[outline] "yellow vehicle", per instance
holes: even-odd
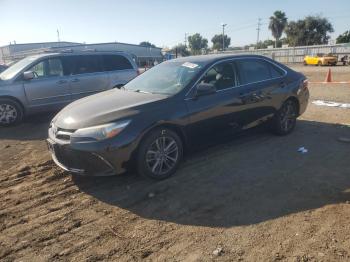
[[[338,57],[332,54],[318,54],[315,56],[305,56],[304,61],[304,65],[314,65],[319,66],[326,65],[330,65],[334,66],[337,65],[338,59]]]

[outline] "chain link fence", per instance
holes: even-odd
[[[237,50],[225,51],[224,53],[231,54],[229,53],[236,54],[250,54],[263,55],[271,58],[279,62],[286,63],[302,63],[305,56],[309,55],[310,56],[314,56],[321,53],[323,54],[327,54],[331,53],[338,56],[339,59],[346,55],[350,55],[350,43],[348,44],[325,45],[305,46],[292,47],[278,48],[267,49],[247,50]]]

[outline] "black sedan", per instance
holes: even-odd
[[[120,89],[115,89],[87,97],[70,104],[54,117],[49,129],[48,145],[56,164],[67,171],[89,175],[107,175],[123,173],[129,167],[136,167],[139,174],[158,179],[167,178],[176,171],[183,157],[184,152],[211,139],[232,134],[268,121],[273,131],[279,135],[286,135],[293,131],[297,118],[306,110],[309,94],[306,77],[281,64],[266,57],[249,55],[208,55],[182,58],[161,63],[133,80]]]

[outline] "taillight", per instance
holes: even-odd
[[[309,82],[306,78],[300,85],[300,86],[297,92],[298,96],[300,93],[308,93],[308,84]]]

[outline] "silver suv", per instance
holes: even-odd
[[[128,54],[123,52],[81,52],[77,53],[49,53],[26,57],[4,71],[0,75],[0,126],[6,126],[18,123],[22,120],[25,115],[41,112],[58,110],[74,100],[99,92],[114,88],[119,88],[137,76],[138,72],[136,64]]]

